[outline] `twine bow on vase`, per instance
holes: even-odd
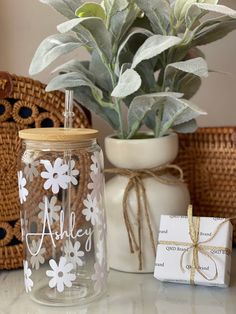
[[[143,216],[145,217],[147,224],[151,243],[154,256],[155,258],[156,252],[156,242],[154,238],[153,226],[151,222],[149,210],[147,193],[143,179],[148,178],[153,178],[159,182],[163,184],[170,185],[174,185],[178,184],[183,181],[183,171],[178,166],[174,165],[165,165],[165,166],[149,169],[135,170],[119,168],[110,169],[106,169],[104,172],[123,176],[128,178],[128,183],[125,189],[123,200],[123,215],[125,223],[129,241],[130,251],[132,254],[138,251],[139,270],[141,271],[143,268],[143,253],[142,246],[143,220]],[[132,190],[134,190],[136,195],[137,203],[137,213],[138,235],[138,240],[135,236],[134,227],[130,218],[129,211],[129,197]],[[172,178],[163,177],[163,175],[168,174],[170,170],[174,170],[178,172],[178,177]]]

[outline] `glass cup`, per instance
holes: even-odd
[[[105,291],[107,282],[106,224],[104,208],[104,194],[103,153],[96,140],[97,131],[89,129],[31,129],[19,131],[19,135],[23,142],[23,150],[18,173],[19,193],[21,208],[21,223],[24,252],[24,279],[26,291],[34,301],[47,305],[64,306],[87,303],[99,296]]]

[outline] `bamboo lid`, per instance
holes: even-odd
[[[27,129],[19,131],[19,136],[20,138],[25,140],[44,141],[55,141],[59,142],[68,141],[80,141],[92,139],[96,139],[98,134],[98,131],[94,129],[78,128],[64,129],[66,128],[35,128],[33,129]]]

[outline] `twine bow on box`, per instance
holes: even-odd
[[[154,256],[156,255],[156,244],[154,238],[154,234],[150,218],[147,194],[143,180],[143,179],[152,177],[159,182],[163,184],[170,185],[174,185],[178,184],[183,181],[183,174],[182,169],[175,165],[167,165],[161,167],[150,169],[135,170],[118,168],[110,169],[106,169],[105,172],[108,173],[120,175],[128,178],[128,183],[125,190],[123,198],[123,214],[128,236],[130,249],[131,253],[136,253],[134,252],[138,250],[139,270],[143,270],[142,245],[142,229],[143,211],[147,222],[148,228]],[[138,242],[136,239],[133,226],[129,214],[129,195],[134,188],[137,200],[137,212],[138,234]],[[163,177],[163,175],[169,173],[170,170],[174,170],[178,173],[178,177],[174,178]]]
[[[225,253],[229,255],[232,253],[232,250],[229,248],[219,246],[215,246],[207,245],[218,233],[224,224],[235,218],[226,219],[219,224],[216,229],[209,238],[205,241],[199,241],[200,217],[193,217],[192,212],[192,206],[189,206],[188,211],[189,234],[192,242],[165,241],[159,241],[157,245],[173,245],[178,246],[187,247],[181,255],[180,262],[180,267],[183,273],[185,271],[183,265],[184,257],[186,253],[192,250],[192,262],[190,276],[190,284],[195,284],[195,280],[194,282],[196,271],[204,278],[208,281],[214,281],[218,276],[218,269],[217,264],[210,251],[213,250],[220,250]],[[205,255],[208,258],[213,262],[215,269],[214,276],[208,277],[201,269],[199,262],[199,254]]]

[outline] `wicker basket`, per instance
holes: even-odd
[[[22,266],[23,252],[23,247],[21,242],[20,217],[20,205],[18,199],[17,174],[17,157],[19,156],[21,145],[18,135],[19,129],[34,127],[58,127],[63,126],[64,115],[63,117],[65,95],[61,92],[46,93],[44,84],[25,77],[21,77],[4,72],[0,72],[0,168],[0,265],[0,269],[14,269]],[[75,105],[75,117],[74,126],[84,128],[90,126],[90,117],[80,106]]]
[[[177,162],[184,171],[186,181],[189,187],[193,205],[194,205],[195,214],[199,216],[226,217],[236,216],[236,128],[230,127],[226,128],[201,128],[196,133],[188,135],[180,135],[180,149]],[[234,233],[234,244],[236,244],[236,227]],[[236,221],[231,222],[236,226]]]

